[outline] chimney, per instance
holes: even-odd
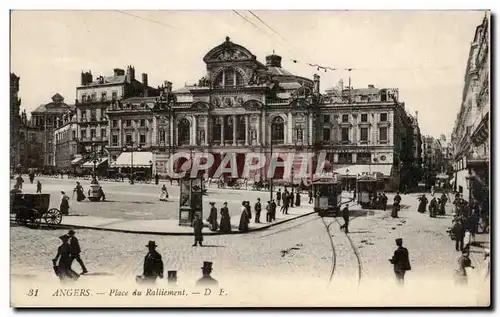
[[[320,76],[316,74],[315,73],[313,77],[314,79],[314,91],[312,91],[316,94],[319,94],[320,92]]]
[[[128,79],[126,79],[128,83],[132,83],[135,79],[135,70],[133,66],[131,65],[130,64],[127,68],[127,75],[126,73],[127,78]]]
[[[119,68],[115,68],[114,71],[114,76],[121,76],[125,75],[125,71],[124,70]]]
[[[81,84],[82,86],[90,84],[93,80],[93,76],[91,72],[90,71],[86,71],[81,73]]]
[[[148,75],[146,73],[142,73],[142,82],[145,87],[149,86],[148,85]]]
[[[281,69],[281,63],[282,57],[278,55],[273,54],[266,57],[266,66],[271,67],[280,67]]]
[[[373,85],[368,85],[368,88],[375,88],[375,86]]]

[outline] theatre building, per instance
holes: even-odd
[[[290,175],[283,175],[284,168],[277,168],[274,178],[300,182],[301,161],[304,155],[316,155],[321,151],[328,151],[328,160],[338,169],[361,164],[364,168],[353,168],[351,175],[371,168],[399,180],[399,166],[393,171],[392,166],[400,164],[404,157],[401,147],[405,146],[407,133],[413,134],[411,124],[404,109],[404,104],[397,100],[397,95],[388,90],[371,87],[363,90],[341,89],[338,97],[320,94],[320,75],[310,79],[292,74],[282,67],[282,58],[274,53],[266,57],[264,65],[246,48],[232,42],[227,37],[224,42],[209,51],[203,58],[207,71],[197,83],[171,92],[171,83],[167,82],[162,88],[161,97],[124,99],[122,104],[108,109],[107,113],[111,122],[111,140],[109,149],[117,166],[130,166],[132,161],[142,166],[152,163],[151,170],[162,175],[167,174],[168,155],[179,152],[210,152],[214,157],[215,163],[209,171],[209,176],[213,176],[226,153],[236,153],[238,170],[238,177],[242,177],[246,153],[254,152],[261,153],[267,157],[279,155],[278,161],[286,161],[289,154],[295,154]],[[251,179],[266,178],[265,167],[250,174]],[[309,164],[307,172],[312,172],[315,164]],[[357,98],[349,99],[346,90]]]

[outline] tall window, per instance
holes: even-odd
[[[112,100],[116,100],[117,98],[117,91],[112,91]]]
[[[343,115],[342,116],[342,122],[345,123],[349,122],[349,115],[345,114]]]
[[[384,142],[384,143],[388,141],[388,132],[387,127],[381,127],[379,130],[379,138],[380,142]]]
[[[97,113],[96,109],[91,109],[91,120],[94,121],[96,120]]]
[[[132,136],[131,134],[127,134],[126,137],[126,145],[132,145]]]
[[[112,135],[112,144],[113,146],[117,146],[118,144],[118,135]]]
[[[104,138],[106,137],[106,133],[107,133],[105,128],[101,129],[101,137]]]
[[[222,119],[221,117],[218,117],[214,118],[214,125],[213,140],[216,140],[221,141],[221,135],[222,123]]]
[[[387,120],[387,113],[381,113],[380,116],[380,121],[382,122],[386,122]]]
[[[145,127],[145,119],[140,119],[140,125],[141,127]]]
[[[232,141],[233,139],[233,124],[232,116],[227,116],[226,121],[227,119],[224,131],[224,140],[227,141]]]
[[[140,145],[145,145],[146,143],[146,136],[145,134],[141,134],[139,140]]]
[[[95,138],[96,136],[96,130],[94,129],[89,130],[91,131],[91,138]]]
[[[75,139],[76,137],[76,131],[72,131],[72,139]]]
[[[132,125],[131,120],[126,120],[126,126],[129,127]]]
[[[329,132],[331,132],[329,128],[323,128],[323,141],[328,142],[330,141],[330,137],[331,133]]]
[[[184,118],[179,121],[178,130],[179,134],[178,135],[178,140],[180,145],[185,145],[190,143],[190,124],[188,120]]]
[[[97,96],[95,92],[93,93],[92,93],[91,97],[91,101],[96,101],[97,100]]]
[[[361,128],[360,131],[360,141],[365,142],[369,141],[368,140],[368,128]]]
[[[284,143],[284,120],[280,117],[278,116],[273,119],[271,127],[271,134],[272,142],[275,143]]]
[[[115,128],[118,126],[118,121],[116,120],[112,120],[112,127]]]
[[[165,131],[163,130],[162,129],[159,133],[159,141],[162,143],[166,142],[165,141]]]
[[[81,135],[82,139],[86,139],[87,137],[87,135],[86,130],[81,130]]]
[[[342,128],[341,131],[341,138],[342,142],[349,142],[349,128]]]
[[[368,115],[366,114],[361,114],[361,122],[367,122],[368,120]]]
[[[330,123],[330,115],[324,115],[323,119],[324,123]]]
[[[246,126],[245,117],[243,116],[239,116],[238,119],[238,124],[237,128],[238,130],[238,134],[237,139],[240,140],[245,140],[245,136]]]

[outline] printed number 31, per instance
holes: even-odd
[[[36,297],[38,294],[38,289],[30,289],[27,295],[31,297]]]

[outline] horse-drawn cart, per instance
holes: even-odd
[[[10,214],[15,216],[16,223],[26,225],[30,224],[36,226],[40,225],[43,218],[45,223],[50,226],[59,225],[62,220],[62,214],[58,208],[49,208],[50,202],[50,194],[13,194],[11,197],[11,203]]]

